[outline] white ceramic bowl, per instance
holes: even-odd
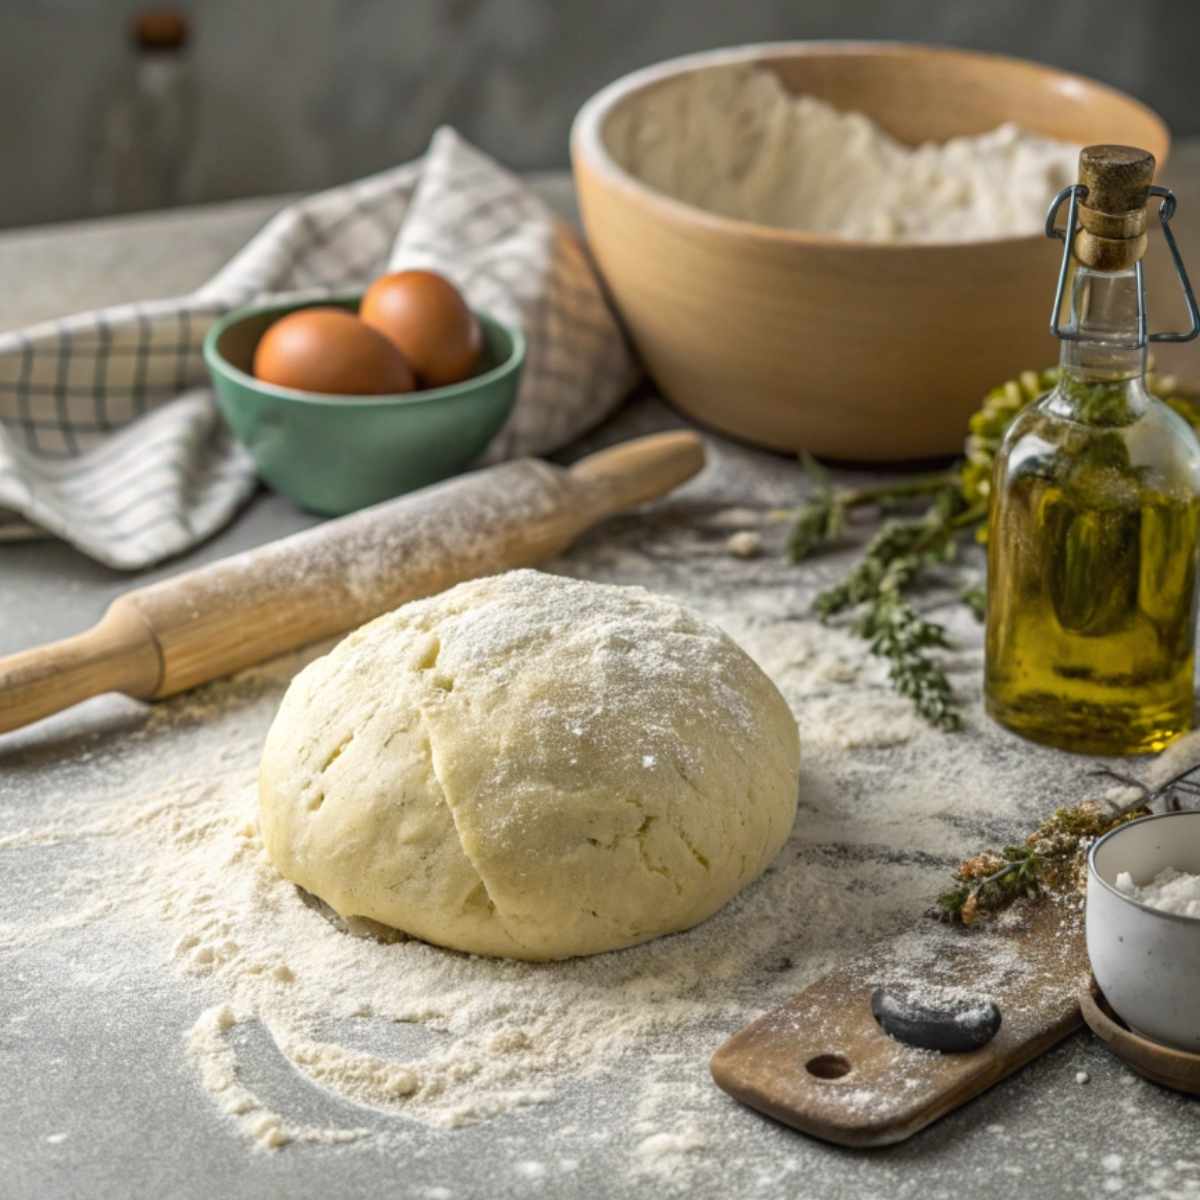
[[[1135,1032],[1181,1049],[1200,1053],[1200,920],[1151,908],[1116,890],[1116,879],[1120,872],[1129,872],[1136,884],[1144,885],[1166,867],[1200,875],[1200,811],[1194,810],[1148,817],[1120,826],[1096,842],[1089,855],[1086,921],[1087,945],[1093,973],[1110,1006]]]

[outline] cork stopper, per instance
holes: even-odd
[[[1079,231],[1076,236],[1074,250],[1076,258],[1084,265],[1096,270],[1115,271],[1131,268],[1144,254],[1147,246],[1145,208],[1156,165],[1154,156],[1144,149],[1120,145],[1105,144],[1086,147],[1081,151],[1079,162],[1079,182],[1087,188],[1087,194],[1078,207]]]
[[[164,53],[179,52],[186,48],[189,38],[189,27],[187,17],[182,11],[172,8],[149,8],[136,13],[131,23],[130,34],[134,45],[143,53]]]
[[[1148,196],[1148,188],[1152,184],[1156,165],[1153,154],[1141,149],[1122,145],[1103,144],[1085,147],[1079,155],[1079,182],[1088,188],[1087,207],[1108,214],[1121,214],[1144,209]]]

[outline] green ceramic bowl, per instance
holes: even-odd
[[[479,313],[485,346],[477,374],[456,385],[399,395],[339,396],[307,392],[265,383],[251,375],[252,358],[259,339],[273,321],[297,309],[330,304],[356,312],[360,295],[299,303],[254,306],[234,311],[214,324],[204,340],[204,356],[214,384],[218,405],[236,438],[251,451],[261,478],[304,508],[325,515],[341,515],[460,473],[478,457],[503,425],[514,404],[525,353],[523,334]]]

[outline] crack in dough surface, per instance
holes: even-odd
[[[495,916],[503,931],[521,950],[527,950],[510,929],[500,906],[496,903],[481,866],[472,856],[465,843],[455,810],[455,806],[442,780],[438,770],[438,755],[434,735],[427,729],[427,733],[433,777],[440,792],[440,798],[449,813],[454,824],[460,848],[478,877],[478,887],[471,892],[468,902],[482,889],[488,911]],[[434,661],[428,665],[430,670],[436,664],[436,654]],[[422,719],[424,723],[425,714],[422,708]]]

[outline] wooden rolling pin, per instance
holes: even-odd
[[[165,697],[311,642],[344,632],[409,600],[439,592],[457,582],[543,561],[563,551],[585,530],[614,513],[665,494],[695,474],[704,464],[703,444],[696,434],[682,431],[643,437],[591,455],[565,470],[538,460],[521,460],[474,472],[120,596],[90,631],[0,660],[0,732],[17,728],[93,696],[114,691],[144,700]]]

